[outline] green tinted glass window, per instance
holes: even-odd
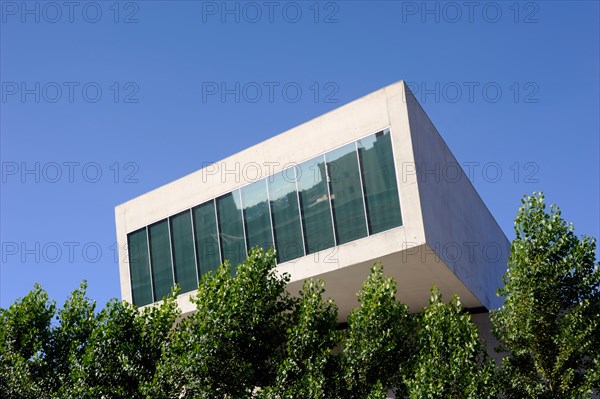
[[[210,201],[193,209],[194,223],[194,227],[196,242],[196,252],[200,274],[216,270],[219,266],[221,262],[220,257],[220,252],[217,227],[214,201]]]
[[[370,234],[376,233],[402,225],[402,220],[400,208],[395,167],[389,130],[385,130],[358,141],[362,173],[369,229]]]
[[[246,238],[247,248],[252,248],[256,246],[262,247],[265,251],[273,247],[273,240],[269,210],[266,178],[241,188],[241,193],[242,197],[244,224],[246,231]]]
[[[197,288],[198,277],[196,273],[196,264],[193,235],[191,214],[189,210],[170,218],[171,228],[173,261],[176,281],[181,288],[182,293],[188,292]]]
[[[302,232],[295,178],[295,168],[290,168],[279,173],[269,178],[269,192],[274,231],[275,245],[277,252],[277,262],[285,262],[300,257],[304,255]]]
[[[361,182],[355,143],[351,143],[328,153],[325,156],[327,163],[329,178],[335,229],[338,244],[343,244],[356,239],[367,236],[367,232]]]
[[[148,305],[153,302],[149,261],[147,236],[146,227],[135,232],[128,234],[128,253],[129,257],[130,273],[132,292],[132,303],[138,306]]]
[[[312,253],[335,246],[331,218],[330,204],[327,186],[324,157],[320,156],[312,160],[305,162],[298,166],[297,170],[298,182],[298,190],[300,202],[300,207],[304,232],[305,247],[307,254]]]
[[[242,218],[240,194],[239,190],[232,192],[217,198],[216,203],[222,256],[224,260],[229,259],[231,263],[232,270],[240,263],[244,261],[246,257],[246,249],[244,235],[244,230]]]
[[[154,297],[155,301],[162,300],[163,297],[169,294],[173,284],[173,274],[171,260],[171,255],[168,220],[165,220],[149,226],[150,250],[150,254],[152,270]]]

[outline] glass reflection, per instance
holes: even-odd
[[[331,213],[328,190],[324,156],[321,156],[305,162],[297,166],[298,189],[303,227],[306,252],[308,254],[335,246],[331,217]]]

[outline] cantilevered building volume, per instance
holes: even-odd
[[[386,273],[398,281],[398,298],[416,312],[427,305],[430,287],[436,283],[446,297],[458,293],[463,305],[476,313],[483,313],[502,304],[495,294],[507,265],[509,242],[433,125],[405,84],[400,82],[384,88],[191,174],[116,207],[117,238],[120,245],[120,278],[123,299],[142,306],[158,301],[177,283],[183,288],[178,301],[184,313],[194,311],[188,297],[195,292],[199,278],[228,258],[235,265],[244,259],[249,248],[256,246],[277,248],[278,271],[291,274],[290,292],[297,293],[306,278],[315,277],[326,280],[327,294],[336,300],[342,322],[357,304],[356,294],[374,262],[382,261]]]

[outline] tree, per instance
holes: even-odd
[[[309,279],[304,283],[303,288],[299,294],[299,299],[292,315],[291,327],[287,328],[284,358],[280,362],[274,384],[261,392],[261,396],[268,398],[292,399],[299,398],[328,399],[334,397],[337,388],[336,381],[339,365],[337,359],[332,352],[333,347],[339,342],[340,335],[337,331],[337,307],[331,299],[324,301],[323,296],[325,290],[323,281]]]
[[[74,377],[74,370],[78,370],[84,366],[82,362],[89,338],[98,324],[95,312],[95,302],[86,297],[87,282],[83,281],[78,289],[72,292],[61,309],[57,312],[56,323],[52,328],[43,348],[44,358],[44,389],[48,397],[63,398],[71,398],[78,382]]]
[[[50,397],[46,391],[46,370],[43,350],[50,340],[50,331],[51,321],[55,314],[56,308],[55,303],[49,300],[47,294],[37,283],[33,290],[25,297],[16,301],[7,309],[0,309],[0,397],[15,399],[36,399]]]
[[[177,289],[157,305],[139,309],[129,303],[112,299],[97,316],[97,325],[90,335],[79,366],[71,368],[73,388],[72,397],[93,399],[98,398],[110,399],[127,398],[145,398],[147,387],[153,379],[159,361],[165,348],[168,347],[170,333],[177,318],[180,314],[176,301]]]
[[[547,212],[543,194],[534,192],[534,196],[524,197],[515,220],[516,237],[512,243],[508,270],[504,278],[504,286],[498,294],[505,296],[504,306],[492,314],[493,333],[503,344],[502,348],[510,354],[503,359],[504,392],[508,398],[571,398],[590,397],[593,388],[598,390],[600,378],[600,270],[595,258],[596,240],[586,235],[580,239],[575,235],[573,226],[562,219],[560,209],[553,204]]]
[[[484,348],[479,339],[477,327],[471,320],[471,316],[463,311],[458,297],[454,295],[448,304],[443,303],[441,294],[438,288],[434,286],[431,290],[431,297],[429,301],[429,306],[422,310],[418,323],[417,339],[419,350],[415,359],[415,367],[413,375],[406,380],[410,399],[433,398],[478,398],[487,399],[495,396],[494,369],[495,365],[492,360],[488,358]]]
[[[398,392],[403,393],[403,375],[410,370],[409,361],[413,348],[413,322],[408,313],[408,307],[396,301],[396,281],[383,275],[383,267],[376,264],[357,295],[360,305],[349,314],[347,334],[343,344],[343,377],[345,384],[345,398],[385,398],[388,389],[396,388]]]
[[[192,300],[196,305],[196,312],[183,320],[172,333],[172,343],[163,357],[155,380],[152,397],[161,398],[215,398],[232,397],[239,398],[250,397],[256,387],[265,387],[273,384],[279,362],[283,355],[287,329],[290,324],[290,313],[293,309],[293,302],[286,290],[289,275],[280,276],[276,273],[274,251],[251,250],[246,260],[235,268],[235,275],[231,275],[229,262],[225,262],[216,272],[205,274],[200,282],[197,296]]]
[[[178,309],[175,290],[160,303],[140,309],[128,303],[112,299],[99,313],[86,294],[86,282],[73,292],[59,311],[39,285],[7,309],[0,309],[0,397],[14,399],[171,398],[306,398],[383,399],[391,388],[400,396],[415,398],[486,398],[495,396],[494,363],[486,357],[475,327],[455,296],[446,304],[434,286],[429,304],[417,318],[409,315],[407,306],[396,301],[396,281],[384,275],[382,265],[375,265],[358,294],[359,306],[350,313],[346,333],[337,331],[337,308],[331,299],[324,300],[324,282],[308,280],[296,299],[285,290],[290,276],[276,273],[274,252],[253,249],[232,275],[228,261],[217,270],[203,276],[196,296],[192,299],[197,311],[183,318]],[[554,205],[547,212],[542,194],[524,198],[515,222],[516,237],[512,244],[509,266],[500,295],[506,296],[504,306],[492,314],[493,330],[507,354],[501,369],[502,392],[509,398],[588,398],[600,385],[600,264],[596,263],[594,239],[586,236],[579,239]]]

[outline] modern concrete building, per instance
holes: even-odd
[[[234,264],[243,260],[249,248],[257,245],[277,248],[278,270],[291,274],[290,292],[297,293],[306,278],[315,277],[326,280],[327,292],[338,303],[341,322],[357,304],[356,294],[374,262],[382,261],[386,273],[398,281],[398,299],[409,305],[412,312],[419,312],[427,303],[431,286],[437,284],[446,298],[458,293],[463,305],[479,316],[474,317],[487,333],[485,312],[502,304],[495,294],[507,265],[509,242],[432,123],[405,84],[397,82],[216,163],[116,207],[117,242],[128,244],[126,249],[121,246],[120,280],[123,299],[138,305],[147,305],[159,300],[177,283],[182,287],[179,303],[184,313],[194,311],[188,297],[196,291],[198,278],[228,258]]]

